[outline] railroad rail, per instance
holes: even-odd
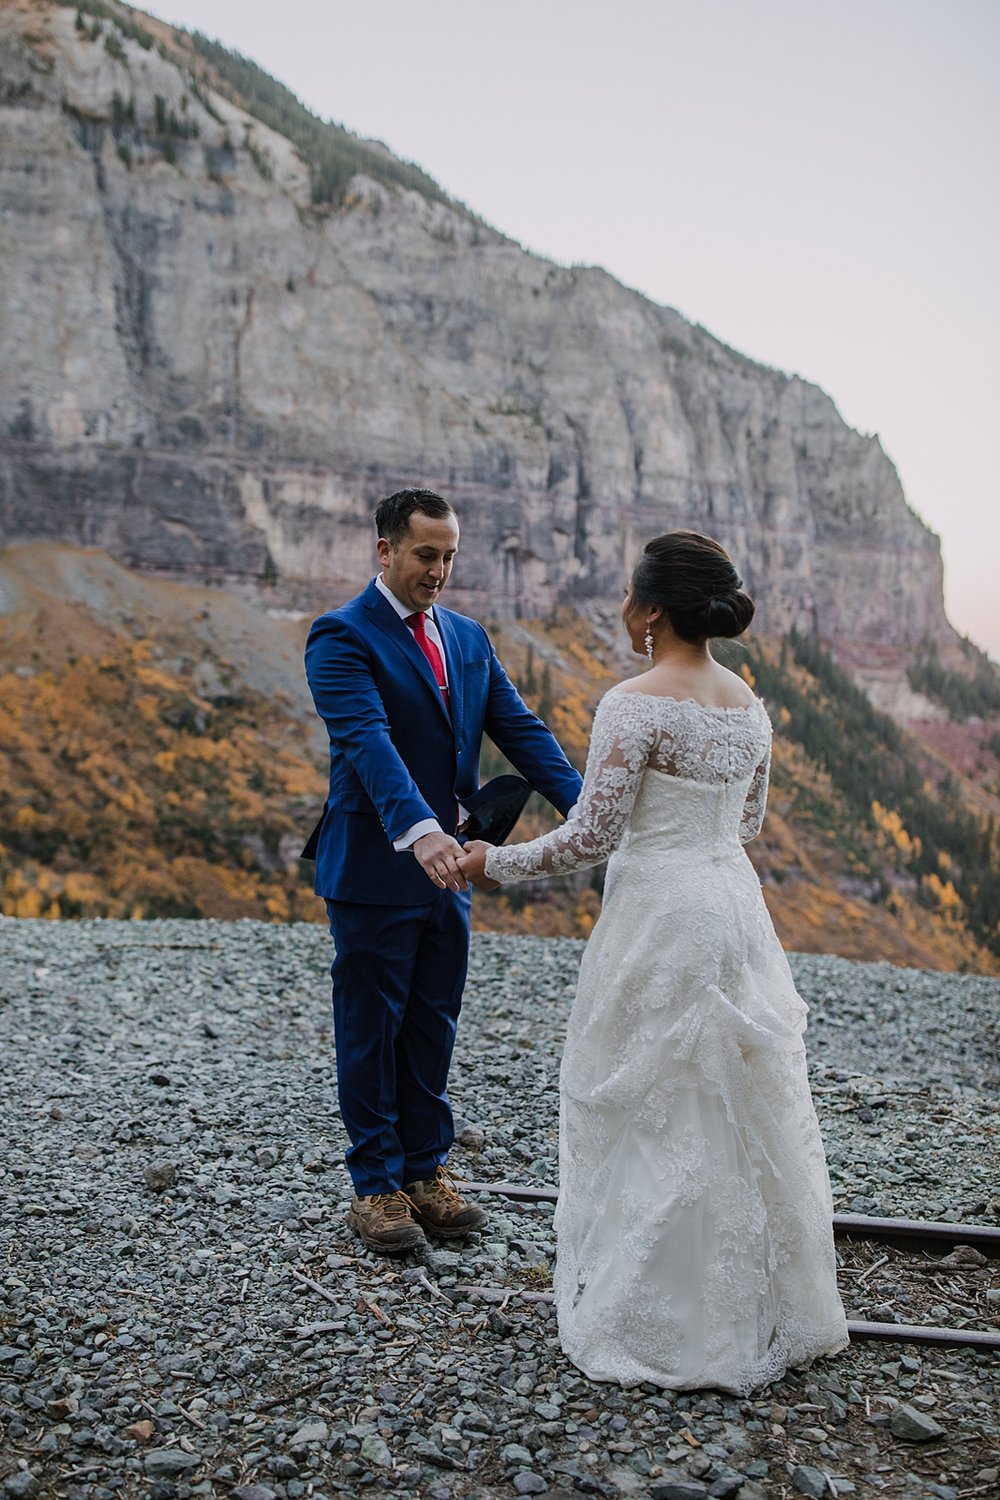
[[[960,1245],[970,1246],[991,1259],[1000,1259],[1000,1227],[872,1217],[850,1214],[834,1214],[832,1227],[836,1238],[872,1239],[898,1248],[939,1253]],[[1000,1351],[1000,1330],[977,1330],[857,1320],[848,1320],[850,1338],[945,1347],[967,1347]],[[508,1182],[461,1181],[463,1192],[493,1195],[528,1204],[557,1203],[558,1193],[554,1187],[535,1187]],[[552,1303],[553,1294],[475,1285],[456,1286],[455,1290],[465,1296],[495,1302],[512,1300]]]

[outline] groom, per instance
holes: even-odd
[[[467,968],[471,895],[458,863],[463,848],[456,837],[465,799],[476,792],[484,732],[531,784],[565,815],[576,801],[582,783],[550,732],[519,698],[480,623],[438,606],[459,546],[459,522],[447,501],[427,489],[405,489],[380,501],[375,516],[380,573],[357,598],[313,622],[306,648],[306,670],[317,711],[328,729],[331,761],[329,799],[305,854],[316,859],[315,892],[325,898],[334,942],[333,1001],[340,1110],[351,1144],[346,1159],[356,1193],[347,1220],[369,1248],[399,1254],[423,1243],[425,1231],[445,1237],[462,1236],[485,1222],[483,1212],[462,1200],[444,1167],[455,1133],[446,1087]]]

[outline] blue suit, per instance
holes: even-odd
[[[449,684],[450,713],[428,662],[407,626],[372,581],[362,595],[313,622],[306,648],[306,671],[316,707],[330,738],[330,791],[317,832],[315,890],[326,899],[334,941],[333,992],[340,1108],[352,1144],[346,1158],[358,1196],[390,1191],[430,1177],[447,1156],[455,1134],[446,1086],[467,967],[470,894],[436,889],[410,852],[396,852],[392,843],[423,819],[436,818],[446,833],[455,833],[458,804],[478,788],[481,741],[486,733],[529,783],[565,814],[576,801],[582,784],[549,731],[523,702],[501,666],[482,625],[436,605],[433,616],[442,640]]]

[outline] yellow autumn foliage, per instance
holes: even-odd
[[[155,662],[149,639],[66,662],[59,670],[3,676],[0,715],[0,912],[23,917],[205,915],[228,918],[321,919],[322,908],[309,891],[307,868],[286,870],[282,850],[308,830],[325,795],[325,776],[297,747],[303,742],[302,727],[282,708],[246,691],[240,703],[217,708],[192,693],[190,679]]]
[[[934,871],[921,877],[921,889],[939,911],[958,916],[962,908],[962,902],[951,880],[942,881]]]
[[[898,812],[885,808],[876,799],[871,804],[873,820],[883,836],[880,841],[883,848],[888,843],[894,846],[906,861],[921,852],[921,842],[919,838],[910,836],[905,828]]]

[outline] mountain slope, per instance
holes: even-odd
[[[98,552],[33,544],[0,553],[0,907],[6,915],[174,915],[324,920],[323,906],[310,893],[311,868],[296,858],[325,795],[325,737],[312,709],[300,662],[307,621],[277,618],[219,593],[137,576]],[[1000,722],[980,734],[998,741],[976,784],[957,773],[947,779],[917,741],[877,713],[810,639],[756,640],[732,657],[762,691],[777,726],[772,791],[764,835],[749,847],[780,935],[787,946],[924,967],[1000,972],[998,813],[1000,808]],[[509,670],[578,764],[583,765],[594,703],[609,684],[640,665],[622,654],[620,626],[603,608],[585,617],[566,609],[542,621],[493,622],[492,631]],[[519,887],[475,900],[477,926],[502,930],[587,935],[600,911],[600,871]],[[541,802],[529,808],[517,835],[527,838],[549,826],[552,814]],[[484,774],[505,769],[497,753],[486,746]]]
[[[300,627],[269,618],[226,596],[136,577],[100,554],[34,545],[0,556],[0,911],[16,916],[207,916],[285,920],[316,917],[316,904],[298,869],[297,852],[324,798],[323,742],[302,677]]]

